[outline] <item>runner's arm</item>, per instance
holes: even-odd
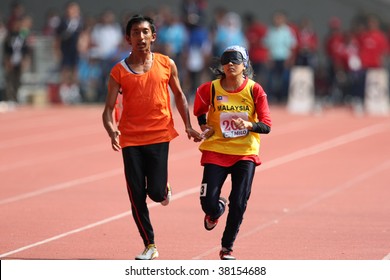
[[[120,86],[110,75],[108,83],[108,93],[106,99],[104,110],[102,116],[103,124],[111,140],[112,147],[114,151],[119,151],[121,148],[119,144],[119,138],[120,132],[117,127],[116,123],[114,121],[114,117],[113,115],[116,103],[118,93],[120,89]]]
[[[180,85],[178,74],[177,66],[171,58],[171,75],[169,85],[174,95],[175,103],[178,110],[184,123],[188,137],[189,139],[193,138],[195,142],[202,140],[200,134],[192,128],[189,112],[187,100]]]

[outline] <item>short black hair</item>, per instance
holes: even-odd
[[[149,23],[152,33],[154,33],[156,32],[156,28],[154,22],[154,21],[151,17],[145,16],[139,14],[135,14],[137,15],[132,16],[128,22],[126,28],[126,35],[129,35],[131,31],[133,25],[136,24],[143,22],[145,22],[145,21]]]

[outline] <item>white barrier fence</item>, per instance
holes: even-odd
[[[366,82],[364,104],[364,108],[366,113],[372,115],[389,115],[390,111],[389,90],[389,75],[387,69],[370,69],[367,73]]]
[[[294,114],[309,114],[313,112],[316,106],[315,95],[314,72],[310,67],[296,66],[291,69],[289,91],[288,96],[287,107],[288,111]],[[364,99],[363,107],[366,114],[380,116],[386,116],[390,114],[389,80],[389,74],[387,69],[381,68],[376,69],[368,69],[366,77]]]
[[[287,104],[287,108],[289,112],[297,114],[307,114],[312,112],[314,108],[315,102],[314,79],[314,72],[311,67],[300,66],[296,66],[291,69],[289,89]]]

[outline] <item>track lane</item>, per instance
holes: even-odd
[[[310,202],[314,197],[346,182],[367,168],[364,164],[358,165],[350,170],[337,170],[335,159],[339,162],[345,157],[352,159],[353,163],[358,159],[355,153],[365,147],[365,154],[359,153],[369,165],[377,165],[384,162],[388,150],[382,148],[380,154],[371,141],[380,141],[379,146],[389,141],[389,132],[386,126],[388,119],[372,118],[355,119],[343,111],[330,112],[328,116],[309,118],[301,116],[291,116],[276,107],[275,114],[276,127],[270,134],[263,137],[262,156],[264,163],[258,170],[255,178],[254,189],[236,247],[237,258],[276,259],[286,257],[297,258],[301,256],[311,256],[310,250],[294,250],[302,254],[291,254],[282,249],[290,247],[279,248],[276,236],[286,234],[294,228],[296,236],[305,236],[293,225],[305,222],[302,217],[311,216],[312,207],[306,207],[309,214],[302,210],[293,212],[290,210]],[[28,248],[8,255],[4,247],[10,252],[16,247],[1,245],[0,258],[53,258],[131,259],[140,249],[140,239],[128,211],[128,202],[123,189],[123,179],[120,173],[121,163],[119,158],[110,151],[100,153],[98,148],[97,158],[75,153],[75,157],[61,158],[61,163],[68,166],[75,160],[81,161],[69,172],[75,176],[80,168],[80,176],[91,169],[98,170],[97,174],[104,174],[104,170],[118,170],[118,174],[112,177],[69,188],[59,189],[50,193],[45,193],[19,201],[21,205],[12,210],[9,206],[16,203],[3,203],[8,211],[19,213],[18,220],[23,220],[24,212],[19,210],[35,200],[29,207],[35,218],[40,216],[49,218],[49,214],[56,214],[51,207],[44,208],[48,213],[42,216],[38,210],[40,201],[53,200],[53,204],[58,206],[57,218],[62,218],[67,222],[64,228],[53,222],[54,229],[32,226],[28,230],[38,232],[33,234],[30,243],[26,242],[27,238],[21,233],[27,229],[13,221],[10,226],[14,228],[20,227],[21,231],[14,234],[19,243],[27,244]],[[214,251],[218,249],[224,221],[212,234],[204,231],[197,193],[201,174],[197,144],[188,141],[183,134],[180,121],[175,121],[181,136],[171,143],[170,177],[174,186],[174,197],[177,197],[169,207],[153,206],[151,212],[157,233],[161,258],[166,259],[195,259],[200,258],[213,259],[218,256]],[[347,255],[335,255],[329,247],[327,252],[312,251],[314,258],[329,258],[336,256],[343,258],[354,258],[352,252]],[[310,181],[322,181],[331,180],[316,191],[310,187]],[[103,131],[95,140],[97,146],[107,144],[106,136]],[[336,168],[332,170],[330,178],[321,178],[322,171],[333,164]],[[36,164],[43,171],[51,170],[41,158]],[[389,178],[388,172],[379,172],[378,184]],[[31,169],[34,165],[28,164],[20,167],[14,166],[13,170],[22,173],[25,168]],[[77,221],[72,221],[72,215],[84,212],[78,228]],[[363,256],[380,259],[380,254],[367,253],[367,249]],[[58,185],[67,181],[61,176],[53,176]],[[305,180],[295,174],[300,170],[306,170]],[[100,224],[103,219],[110,219],[119,215],[118,219]],[[35,186],[37,191],[47,189],[40,183]],[[104,203],[108,196],[114,198],[115,203]],[[87,201],[100,205],[102,207],[86,206]],[[314,203],[319,205],[331,197],[326,197]],[[283,222],[274,218],[278,213],[284,218]],[[64,149],[77,150],[73,145],[66,145]],[[60,210],[75,211],[62,216]],[[387,189],[380,187],[376,193],[385,193]],[[98,116],[101,111],[97,108],[92,115]],[[86,124],[97,120],[85,118]],[[6,236],[6,232],[1,229],[0,236]],[[13,244],[12,239],[7,239],[6,244]],[[47,160],[47,164],[54,165],[53,160]],[[319,240],[325,239],[326,235],[319,235]],[[14,180],[12,187],[21,182]],[[343,166],[352,165],[346,160]],[[100,186],[105,184],[114,185],[111,187]],[[298,217],[289,222],[289,217]],[[376,248],[381,253],[387,250]],[[165,222],[168,215],[171,222]],[[80,199],[80,207],[75,201]],[[70,244],[74,244],[74,248],[68,248]],[[11,174],[5,169],[4,174]],[[88,162],[95,165],[86,166]],[[41,244],[42,240],[50,240]],[[356,250],[355,255],[362,251]],[[302,244],[292,242],[297,246]]]

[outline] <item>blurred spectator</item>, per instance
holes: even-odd
[[[388,48],[390,36],[381,31],[378,17],[359,13],[350,30],[343,31],[340,18],[331,17],[328,22],[328,32],[320,43],[310,18],[303,18],[299,24],[289,21],[285,13],[278,11],[274,12],[270,27],[257,20],[255,11],[249,11],[242,15],[229,11],[225,6],[216,6],[207,20],[207,9],[210,3],[206,0],[181,0],[179,7],[169,7],[163,4],[144,8],[144,12],[153,18],[159,33],[152,49],[170,56],[175,60],[189,102],[205,74],[212,74],[208,70],[220,55],[221,51],[228,45],[239,44],[247,47],[254,71],[254,79],[263,84],[267,92],[270,102],[283,102],[287,100],[290,68],[294,65],[310,66],[315,69],[315,90],[317,97],[322,97],[332,105],[343,104],[353,98],[362,101],[364,97],[366,71],[372,68],[390,67]],[[103,11],[98,23],[93,16],[93,22],[87,24],[82,16],[78,1],[73,0],[65,6],[64,15],[60,14],[56,6],[47,9],[40,35],[56,38],[56,49],[60,58],[59,71],[60,83],[53,79],[56,93],[60,87],[60,93],[65,103],[73,103],[82,101],[99,102],[104,100],[106,75],[104,74],[113,64],[129,53],[131,49],[123,39],[124,25],[134,13],[127,10],[121,11],[121,25],[116,19],[116,15],[110,10]],[[10,0],[8,13],[3,16],[3,24],[0,23],[0,43],[8,31],[6,27],[23,19],[19,35],[27,37],[27,46],[34,43],[35,34],[31,34],[32,17],[27,17],[24,5],[18,0]],[[0,100],[5,99],[5,74],[0,75]],[[181,12],[181,17],[174,13]],[[323,49],[318,48],[321,43]]]
[[[327,59],[326,64],[327,64],[328,74],[327,73],[329,87],[328,98],[330,103],[333,104],[340,102],[342,99],[343,93],[342,89],[345,82],[345,71],[343,59],[344,54],[343,54],[345,46],[344,45],[344,34],[341,25],[341,20],[336,17],[331,17],[328,23],[328,33],[325,38],[324,41],[325,54]]]
[[[98,80],[100,82],[97,88],[97,95],[95,101],[99,102],[103,102],[105,99],[105,93],[106,83],[106,79],[111,68],[111,58],[121,43],[123,39],[122,29],[119,23],[116,19],[115,13],[111,10],[105,10],[102,14],[99,21],[92,27],[91,36],[91,42],[90,57],[92,57],[95,65],[97,63],[100,68],[101,76]]]
[[[216,32],[214,38],[213,37],[215,51],[212,52],[219,57],[228,46],[237,45],[243,46],[243,47],[247,48],[247,41],[242,27],[242,23],[240,15],[234,12],[228,12],[223,16],[222,21],[216,24],[220,24],[216,28]]]
[[[227,11],[225,7],[221,6],[217,6],[213,11],[213,13],[211,17],[211,22],[209,28],[211,37],[212,49],[212,57],[217,57],[221,54],[217,54],[214,37],[215,38],[217,31],[219,26],[221,26],[224,18],[227,13]],[[213,76],[215,75],[211,74],[211,78],[215,77]]]
[[[163,6],[160,11],[163,18],[163,23],[159,30],[157,38],[157,43],[159,47],[160,52],[172,58],[175,62],[178,69],[179,75],[179,79],[183,79],[185,71],[183,63],[183,51],[188,39],[187,35],[187,31],[185,26],[183,22],[179,19],[178,15],[173,12],[171,8],[166,6]]]
[[[345,86],[343,91],[344,95],[343,98],[345,102],[349,102],[353,99],[354,93],[359,92],[359,86],[361,86],[361,82],[358,80],[361,79],[362,64],[359,54],[359,45],[356,34],[352,31],[346,31],[344,38],[344,46],[342,54],[344,71],[346,72],[347,78]]]
[[[29,15],[26,14],[26,15],[22,17],[21,21],[21,25],[20,30],[21,35],[27,39],[27,42],[30,46],[33,45],[34,36],[32,36],[33,34],[32,30],[33,24],[33,18]]]
[[[125,58],[129,55],[130,49],[129,45],[125,38],[124,36],[120,44],[116,50],[112,55],[111,58],[111,63],[110,61],[111,66],[114,66],[116,63]]]
[[[5,94],[5,83],[4,72],[3,53],[3,43],[7,34],[7,29],[4,21],[1,14],[0,15],[0,102],[5,100],[6,99]]]
[[[76,2],[69,2],[66,6],[64,15],[63,16],[56,32],[57,36],[57,44],[60,54],[61,59],[60,70],[61,74],[60,93],[61,98],[64,103],[77,103],[81,101],[80,90],[78,84],[77,73],[77,69],[79,61],[78,40],[83,27],[83,22],[79,4]]]
[[[288,20],[287,16],[288,15],[284,12],[286,16],[286,22],[288,26],[289,26],[292,33],[295,38],[295,45],[292,49],[291,59],[290,57],[290,59],[292,64],[295,64],[298,52],[298,41],[299,25],[295,22],[291,20]]]
[[[297,48],[296,61],[296,65],[304,66],[308,66],[315,70],[317,63],[318,39],[317,33],[315,31],[309,18],[303,18],[301,21],[297,31]]]
[[[189,26],[200,25],[204,25],[206,22],[206,18],[207,0],[182,0],[182,8],[183,20],[185,24],[185,25]]]
[[[59,14],[56,9],[49,9],[46,14],[45,19],[44,25],[42,29],[42,35],[47,36],[54,36],[56,35],[56,31],[59,26],[61,19]]]
[[[264,42],[268,49],[270,55],[269,76],[266,88],[267,93],[270,103],[275,102],[286,102],[287,100],[289,81],[290,69],[294,61],[294,49],[296,46],[296,38],[287,22],[287,17],[285,13],[281,11],[278,11],[273,14],[272,21],[272,25],[268,30]]]
[[[3,47],[4,49],[4,66],[6,86],[6,100],[13,102],[18,102],[18,91],[20,87],[21,83],[21,77],[24,70],[29,66],[31,59],[31,49],[28,44],[28,40],[29,32],[26,32],[26,29],[23,29],[24,18],[20,18],[12,21],[12,25],[5,39]]]
[[[362,63],[359,54],[359,43],[356,34],[355,35],[353,31],[346,31],[344,34],[344,41],[342,55],[342,65],[343,67],[347,72],[352,71],[357,71],[361,69],[362,67]]]
[[[84,102],[95,102],[97,98],[99,90],[103,90],[101,84],[102,76],[102,72],[101,67],[99,63],[99,59],[91,51],[92,44],[91,33],[93,28],[96,23],[96,19],[93,17],[87,17],[84,21],[83,29],[79,36],[78,45],[79,56],[78,71],[78,81],[80,89],[80,94]]]
[[[25,15],[25,9],[24,5],[20,2],[15,0],[16,1],[12,1],[10,7],[10,14],[8,18],[7,24],[7,28],[8,30],[12,30],[13,29],[15,25],[14,22],[20,21]]]
[[[1,14],[0,15],[0,45],[3,42],[6,36],[8,31],[3,18]]]
[[[385,57],[388,53],[388,43],[386,35],[380,28],[380,22],[378,18],[373,15],[368,15],[366,21],[366,30],[360,33],[358,37],[360,55],[362,62],[362,67],[366,69],[373,68],[379,68],[384,66]]]
[[[188,27],[189,36],[188,43],[185,54],[186,61],[187,77],[185,85],[189,86],[188,88],[186,96],[189,103],[191,103],[194,99],[197,87],[202,83],[202,78],[204,71],[208,66],[211,53],[210,35],[207,28],[205,26],[198,24],[193,24]]]
[[[202,83],[204,74],[208,67],[212,46],[210,33],[206,25],[206,13],[208,4],[208,0],[182,0],[182,18],[187,28],[188,38],[184,54],[184,59],[186,71],[185,79],[183,85],[188,103],[192,103],[197,87]]]
[[[92,46],[92,42],[91,33],[93,28],[96,23],[96,21],[95,17],[87,17],[84,21],[84,23],[78,39],[77,46],[80,58],[81,59],[89,56],[91,51]]]
[[[110,57],[115,51],[118,47],[122,41],[123,36],[121,27],[119,23],[116,19],[115,13],[111,10],[107,10],[103,12],[98,21],[92,28],[91,35],[91,40],[92,46],[91,51],[99,58],[104,61],[110,58]]]
[[[258,82],[263,85],[266,79],[266,66],[268,59],[268,51],[264,43],[264,38],[267,32],[267,26],[260,22],[256,20],[253,13],[250,12],[244,15],[245,30],[245,34],[248,44],[248,49],[249,55],[254,73],[254,79]]]
[[[368,15],[365,20],[365,28],[357,35],[357,39],[361,64],[362,69],[358,71],[357,83],[356,90],[353,92],[355,100],[354,99],[355,110],[361,110],[363,101],[364,101],[366,80],[367,70],[374,68],[380,68],[385,67],[385,57],[388,53],[388,42],[385,34],[380,28],[380,22],[378,18],[373,15]]]

